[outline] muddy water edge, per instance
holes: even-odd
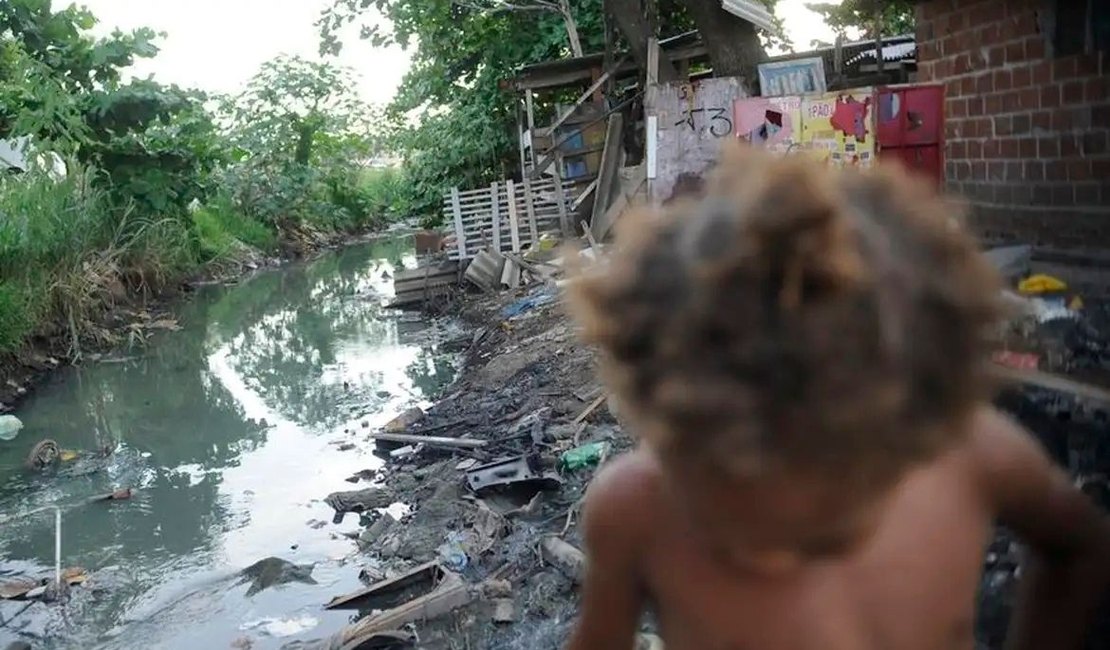
[[[16,410],[26,428],[0,448],[0,544],[0,583],[17,576],[48,577],[53,571],[55,531],[51,514],[21,517],[19,513],[54,504],[62,506],[62,565],[88,569],[89,582],[74,588],[66,605],[0,599],[0,647],[21,640],[36,648],[179,648],[278,647],[296,639],[325,636],[348,623],[350,613],[322,611],[321,602],[358,586],[357,550],[349,537],[362,529],[356,516],[333,524],[333,510],[321,501],[328,492],[352,488],[347,477],[382,466],[364,433],[412,405],[424,406],[457,375],[458,359],[447,343],[463,334],[455,323],[386,310],[395,269],[415,263],[406,237],[355,245],[308,262],[263,272],[237,285],[204,287],[175,311],[179,330],[159,334],[142,350],[121,351],[101,361],[58,371]],[[312,569],[246,596],[257,585],[239,571],[269,556]],[[23,467],[30,448],[46,437],[80,456],[43,473]],[[129,501],[90,502],[91,498],[123,488],[135,489]],[[398,502],[388,509],[400,517],[407,506]]]

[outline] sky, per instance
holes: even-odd
[[[309,58],[318,58],[318,32],[313,23],[331,0],[79,0],[99,18],[96,33],[106,34],[117,28],[125,30],[146,26],[167,34],[159,42],[161,50],[157,57],[139,62],[132,71],[138,76],[153,75],[157,80],[216,93],[235,93],[257,71],[261,64],[281,54],[296,54]],[[375,48],[352,33],[347,35],[339,61],[353,69],[358,77],[360,94],[367,102],[384,104],[390,100],[409,65],[409,55],[398,47]],[[777,10],[797,49],[805,50],[814,37],[831,42],[833,35],[817,15],[804,8],[805,0],[780,0]]]

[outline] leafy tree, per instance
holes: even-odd
[[[839,35],[854,36],[857,31],[860,38],[871,39],[875,38],[876,11],[880,11],[879,24],[883,36],[901,35],[915,32],[915,2],[911,0],[844,0],[840,4],[822,3],[806,3],[807,8],[822,15],[825,22]]]
[[[324,221],[331,225],[349,224],[370,216],[359,188],[360,163],[381,152],[381,138],[373,136],[377,112],[363,104],[356,94],[352,75],[345,69],[296,57],[282,56],[264,64],[239,96],[226,99],[223,108],[229,127],[226,134],[235,147],[238,161],[224,176],[226,188],[240,210],[265,222],[286,226],[305,221]]]

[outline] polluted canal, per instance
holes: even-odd
[[[396,268],[413,261],[406,238],[356,245],[310,262],[264,272],[235,286],[206,286],[175,311],[176,322],[139,348],[59,372],[17,411],[25,427],[13,441],[0,441],[0,520],[0,584],[22,576],[46,579],[54,570],[54,518],[50,511],[24,518],[18,514],[56,504],[62,507],[62,567],[83,567],[89,574],[64,605],[0,599],[0,648],[19,640],[37,648],[181,648],[278,647],[296,639],[325,636],[350,621],[351,612],[322,610],[321,603],[358,586],[357,552],[349,537],[360,529],[357,515],[336,523],[323,495],[352,487],[349,476],[382,465],[361,430],[377,427],[412,405],[422,406],[456,376],[457,358],[445,343],[460,334],[451,323],[422,320],[386,308]],[[48,438],[80,456],[40,473],[23,466],[34,444]],[[130,499],[92,501],[93,497],[132,487]],[[387,509],[400,517],[407,506],[397,502]]]

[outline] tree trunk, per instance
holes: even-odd
[[[560,12],[564,20],[570,46],[574,57],[582,57],[584,54],[577,28],[576,22],[569,6],[569,0],[559,0],[559,6]]]
[[[617,27],[629,45],[631,54],[639,68],[647,72],[648,56],[648,39],[657,35],[656,26],[649,17],[646,5],[656,0],[604,0],[604,8],[613,19]],[[678,71],[663,52],[659,62],[658,78],[660,82],[674,81],[679,79]]]
[[[690,16],[697,26],[707,50],[715,77],[737,76],[742,78],[745,86],[750,90],[755,90],[756,65],[766,59],[766,54],[761,43],[757,28],[752,24],[724,10],[721,5],[721,0],[688,0],[685,4]]]

